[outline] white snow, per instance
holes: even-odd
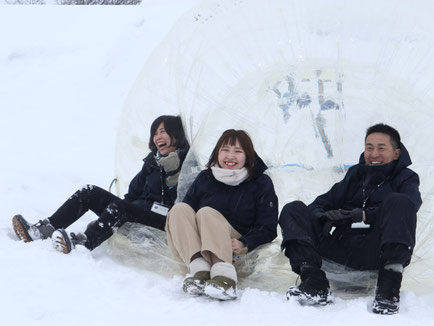
[[[294,302],[288,302],[283,293],[267,292],[251,288],[240,290],[238,299],[229,303],[185,296],[181,288],[182,276],[168,278],[139,268],[127,267],[112,259],[105,244],[91,252],[79,247],[67,256],[54,251],[49,240],[26,244],[17,240],[11,228],[11,217],[18,212],[31,221],[46,218],[75,191],[87,183],[107,188],[113,176],[116,132],[123,103],[145,60],[182,14],[200,1],[144,0],[143,6],[136,7],[0,6],[0,133],[1,173],[0,204],[2,211],[0,222],[0,325],[172,325],[211,325],[232,324],[240,325],[323,324],[382,325],[387,322],[396,325],[429,325],[434,319],[434,295],[416,296],[412,291],[402,291],[401,312],[394,316],[376,316],[369,311],[371,297],[346,300],[337,297],[335,303],[322,308],[302,307]],[[94,216],[89,212],[68,231],[81,231]]]

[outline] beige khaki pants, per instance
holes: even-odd
[[[225,262],[232,263],[232,238],[238,239],[241,235],[228,223],[224,216],[214,209],[210,207],[204,207],[196,212],[187,204],[183,203],[178,203],[172,207],[167,217],[165,229],[167,233],[167,240],[170,248],[175,257],[180,257],[187,266],[189,265],[193,255],[200,252],[205,259],[211,264],[211,252],[221,260]]]

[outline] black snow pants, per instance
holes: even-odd
[[[311,265],[321,267],[323,257],[356,270],[377,270],[386,264],[397,263],[407,266],[410,262],[415,243],[416,219],[416,210],[413,203],[404,195],[397,193],[391,193],[383,202],[379,209],[379,214],[374,225],[367,229],[352,229],[348,226],[343,229],[339,227],[330,235],[323,235],[323,225],[307,206],[300,201],[295,201],[285,205],[280,215],[279,221],[282,231],[282,249],[285,249],[285,254],[289,259],[293,271],[299,274],[300,263],[307,263]]]
[[[99,218],[95,221],[89,224],[85,232],[88,240],[85,245],[88,249],[92,250],[113,235],[115,229],[127,222],[134,222],[139,223],[159,229],[164,230],[166,221],[166,217],[148,210],[133,202],[128,202],[99,187],[91,185],[87,185],[73,194],[49,219],[55,229],[61,228],[65,229],[77,220],[89,210],[95,213]]]

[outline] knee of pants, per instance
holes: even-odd
[[[88,204],[92,201],[98,201],[99,199],[99,195],[104,191],[103,189],[91,184],[87,184],[80,189],[75,192],[72,197],[77,197],[80,201]]]
[[[208,206],[206,206],[201,208],[200,208],[197,213],[198,215],[202,215],[211,213],[216,212],[219,214],[221,213],[219,212],[213,208]]]
[[[105,210],[106,210],[108,214],[114,215],[120,211],[121,209],[122,211],[123,201],[121,200],[115,200],[115,201],[111,203],[107,206]]]
[[[228,226],[230,229],[230,224],[228,223],[226,219],[220,212],[213,208],[207,206],[198,210],[196,214],[196,218],[198,225],[202,225],[208,221],[212,223],[212,225],[216,226],[216,225],[220,224],[225,227]],[[209,219],[210,216],[213,216],[213,218]]]
[[[215,214],[219,215],[225,219],[221,213],[215,209],[208,206],[204,207],[203,207],[197,211],[196,216],[197,219],[203,219],[203,217],[208,216],[211,214]]]
[[[126,212],[125,207],[125,203],[123,200],[119,199],[109,204],[105,209],[103,213],[99,218],[103,220],[107,219],[112,221],[110,222],[115,226],[119,224],[121,222],[125,222],[124,219],[126,219],[126,215],[124,213]]]
[[[299,212],[299,211],[307,209],[307,206],[301,201],[292,201],[294,202],[287,203],[283,208],[280,214],[279,219],[279,223],[282,227],[282,225],[286,225],[289,220],[295,217],[295,214],[292,214],[292,212]]]
[[[186,211],[185,210],[189,211],[193,211],[194,212],[193,208],[189,205],[183,202],[178,202],[180,203],[176,203],[170,210],[170,214],[176,214],[182,212]]]
[[[389,194],[388,194],[384,200],[383,203],[383,205],[394,205],[392,206],[399,205],[406,205],[410,204],[413,205],[412,201],[410,199],[407,195],[399,193],[393,192]]]
[[[401,216],[406,223],[406,224],[410,223],[410,220],[414,222],[411,223],[415,223],[416,215],[416,208],[414,204],[409,197],[403,194],[397,193],[389,193],[382,203],[380,207],[380,216],[384,221],[384,217],[392,214],[393,215]]]
[[[90,184],[86,184],[86,185],[82,187],[82,188],[77,191],[77,193],[81,192],[85,192],[89,193],[93,191],[94,190],[100,189],[98,188],[100,187]]]
[[[182,219],[186,218],[186,216],[193,216],[196,214],[192,207],[185,203],[181,202],[176,204],[170,209],[170,210],[167,216],[165,228],[167,232],[167,228],[175,224]]]

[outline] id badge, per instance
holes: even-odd
[[[368,224],[363,223],[365,222],[359,222],[357,223],[353,223],[351,224],[351,228],[355,229],[358,228],[356,229],[366,228],[370,228],[370,225]]]
[[[151,211],[158,214],[163,216],[167,216],[169,209],[169,207],[168,207],[163,204],[156,202],[154,202],[151,208]]]

